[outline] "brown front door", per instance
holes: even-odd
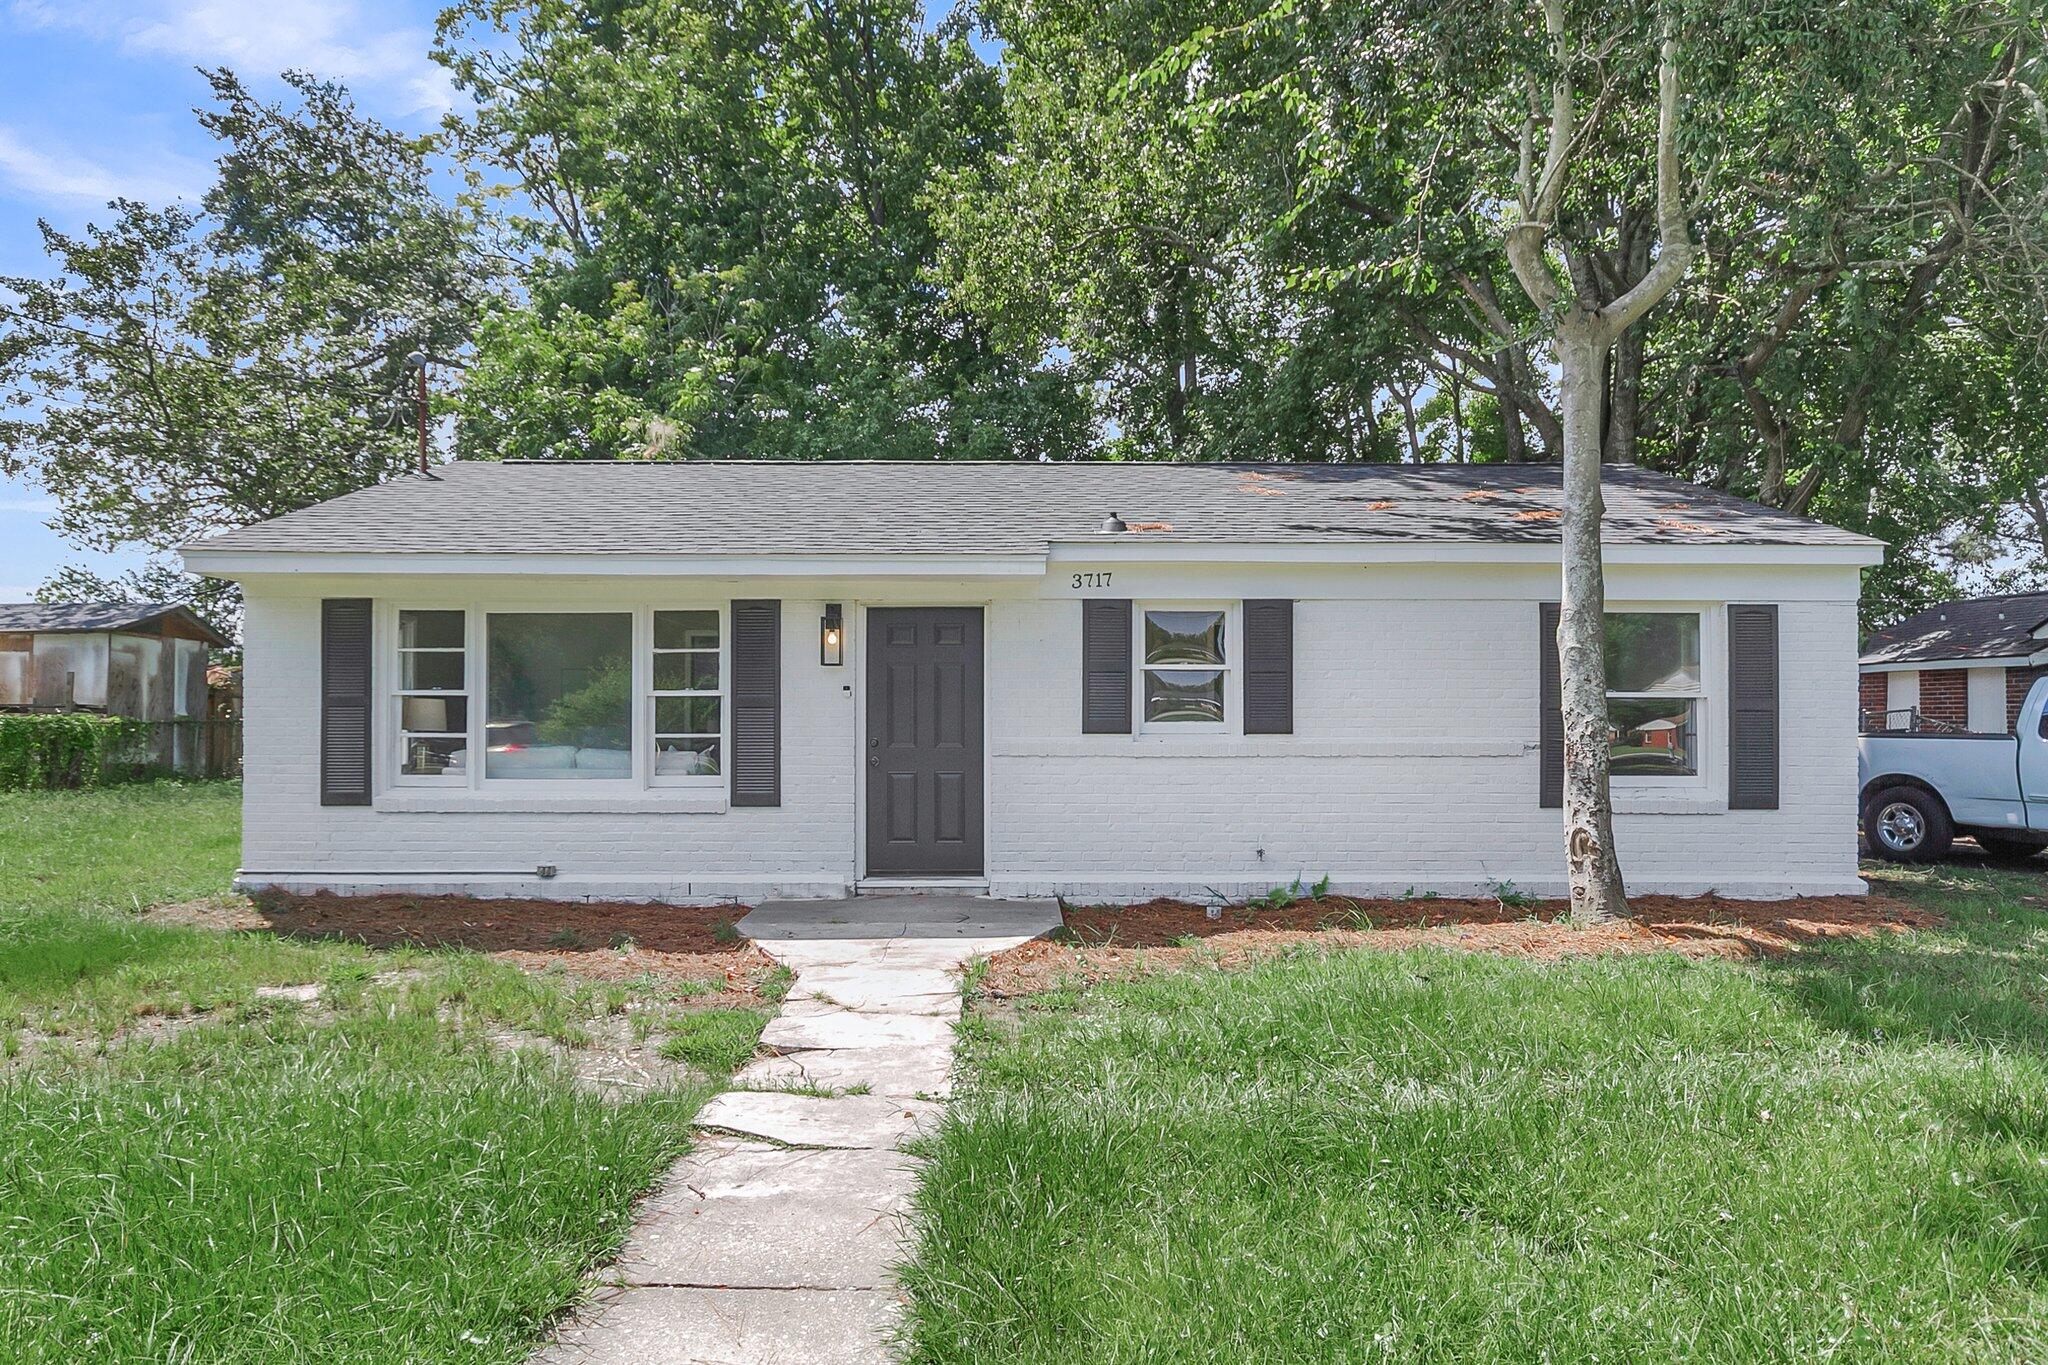
[[[868,611],[867,674],[867,872],[871,876],[980,875],[983,871],[983,614],[980,608],[878,608]]]

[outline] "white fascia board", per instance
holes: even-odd
[[[1092,540],[1053,543],[1048,558],[1050,563],[1159,562],[1344,564],[1442,562],[1558,564],[1561,551],[1556,544],[1459,541],[1347,543],[1311,542],[1220,543],[1159,540],[1140,542]],[[1610,564],[1774,564],[1868,566],[1882,563],[1883,545],[1874,541],[1843,545],[1606,545],[1603,560]]]
[[[1984,658],[1965,658],[1907,661],[1861,662],[1858,667],[1862,673],[1881,673],[1957,669],[1998,668],[2027,667],[2034,663],[2044,661],[2045,652],[2031,658],[2015,656]]]
[[[1047,569],[1044,557],[1031,555],[978,556],[901,553],[881,555],[741,556],[590,554],[336,553],[289,551],[211,551],[196,547],[181,552],[187,572],[231,580],[258,575],[374,576],[379,575],[639,577],[906,577],[992,578],[1041,577]]]

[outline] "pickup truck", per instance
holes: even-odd
[[[1872,854],[1891,861],[1918,862],[1944,857],[1957,834],[1972,838],[1994,859],[2023,861],[2048,846],[2048,677],[2035,681],[2019,713],[2013,734],[1928,731],[1889,731],[1863,734],[1859,739],[1859,783],[1863,836]]]

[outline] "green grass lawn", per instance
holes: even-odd
[[[0,795],[0,1151],[0,1357],[10,1361],[518,1361],[581,1287],[581,1275],[621,1238],[634,1200],[687,1143],[687,1122],[765,1022],[759,1011],[720,1010],[710,1033],[656,986],[589,985],[458,952],[388,952],[144,922],[137,907],[223,892],[238,856],[239,789],[232,784],[165,783],[82,793]],[[670,1037],[703,1078],[617,1100],[574,1086],[563,1054],[632,1004],[635,1030]],[[259,987],[321,982],[317,1004],[261,997]],[[505,1029],[566,1045],[508,1049]]]
[[[1664,956],[1544,965],[1448,952],[1305,954],[1239,973],[1193,972],[1042,997],[1006,1014],[984,1009],[970,1026],[971,1078],[935,1140],[917,1210],[918,1258],[906,1274],[914,1362],[1817,1360],[2048,1360],[2048,875],[1942,869],[1899,877],[1894,888],[1951,916],[1951,929],[1868,943],[1838,943],[1770,964],[1730,965]]]

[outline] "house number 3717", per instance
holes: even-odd
[[[1076,590],[1087,588],[1107,588],[1111,585],[1112,573],[1107,570],[1097,572],[1078,572],[1071,575],[1071,587]]]

